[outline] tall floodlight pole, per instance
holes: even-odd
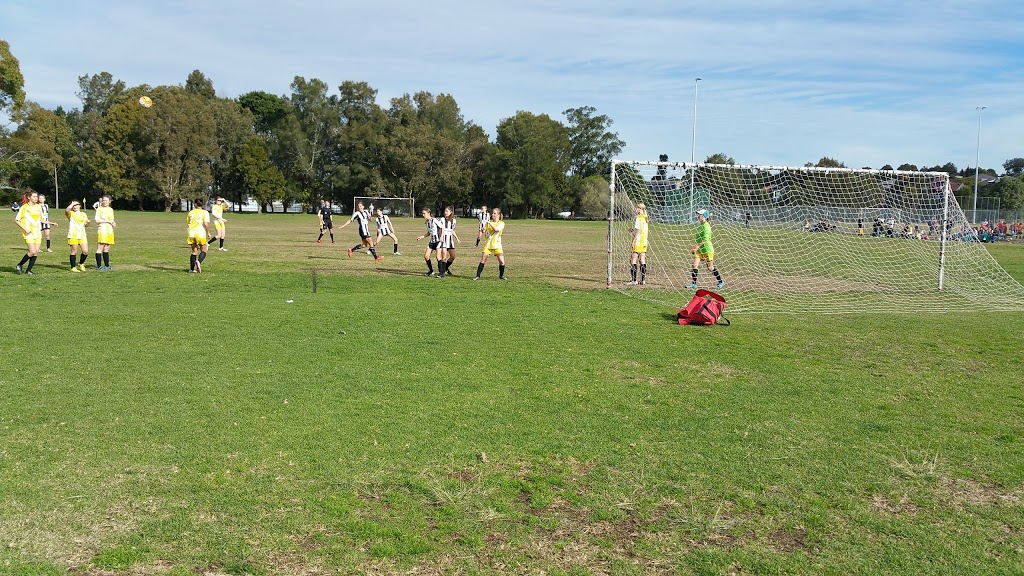
[[[974,187],[974,195],[972,217],[972,222],[977,224],[976,212],[977,214],[978,187],[978,183],[980,163],[980,144],[981,122],[981,112],[987,107],[983,106],[975,107],[978,112],[977,147],[976,150],[976,165]]]
[[[691,176],[690,188],[691,212],[693,212],[694,192],[694,184],[695,170],[692,164],[695,164],[695,147],[696,135],[697,113],[697,104],[698,98],[697,87],[702,78],[698,77],[694,79],[694,105],[692,131],[691,152],[691,165],[690,170]]]

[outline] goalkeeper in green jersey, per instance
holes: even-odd
[[[718,290],[724,287],[724,282],[714,264],[714,247],[712,243],[712,232],[709,220],[710,213],[704,209],[696,211],[699,222],[695,236],[695,244],[690,251],[694,256],[691,272],[691,284],[686,288],[697,289],[698,268],[701,261],[705,262],[708,270],[716,277]]]

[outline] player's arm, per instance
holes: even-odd
[[[452,234],[452,235],[455,239],[457,243],[460,243],[461,242],[457,234],[453,228],[451,232]]]

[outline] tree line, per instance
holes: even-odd
[[[350,208],[354,196],[413,197],[419,206],[501,205],[512,216],[541,217],[567,208],[583,216],[601,218],[607,214],[609,164],[627,145],[611,128],[613,121],[589,105],[564,110],[562,120],[522,110],[499,121],[492,138],[481,126],[465,119],[454,96],[423,91],[392,98],[386,108],[377,103],[378,91],[365,82],[343,81],[334,89],[321,79],[296,76],[284,96],[255,90],[234,98],[217,97],[212,80],[196,69],[178,86],[129,86],[105,72],[78,78],[80,106],[70,110],[45,108],[27,99],[19,66],[7,42],[0,40],[0,112],[12,120],[0,129],[0,193],[9,201],[21,186],[78,197],[110,194],[120,206],[171,211],[182,199],[218,195],[238,203],[249,197],[268,209],[276,202],[314,205],[324,198]],[[1016,158],[1004,164],[1007,176],[992,185],[1006,208],[1024,207],[1024,159]],[[926,169],[945,171],[972,183],[974,177],[950,163]],[[705,163],[736,163],[725,153],[709,155]],[[843,166],[836,159],[821,158],[816,165]],[[149,109],[137,103],[144,94],[155,102]],[[915,165],[903,164],[897,169],[918,170]]]

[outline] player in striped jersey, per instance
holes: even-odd
[[[484,233],[487,222],[489,221],[491,216],[486,205],[482,205],[478,217],[478,233],[476,241],[476,246],[479,246],[482,237]]]
[[[45,195],[41,194],[39,196],[39,200],[42,211],[42,217],[44,222],[42,225],[42,231],[46,246],[45,250],[48,252],[54,252],[51,248],[51,240],[50,231],[51,225],[45,222],[49,222],[49,214],[47,201]]]
[[[194,208],[187,213],[187,242],[191,249],[190,264],[190,272],[202,273],[202,263],[205,259],[208,249],[209,226],[211,218],[210,213],[203,208],[205,198],[197,198],[194,202]]]
[[[20,206],[14,221],[21,230],[26,246],[26,254],[16,267],[16,271],[19,275],[23,273],[31,275],[35,273],[31,272],[37,259],[42,237],[42,227],[43,223],[49,224],[55,227],[56,224],[43,219],[38,193],[30,189],[26,193],[26,202]],[[22,268],[28,262],[27,268]]]
[[[365,247],[377,262],[383,261],[382,257],[378,256],[374,248],[374,245],[371,239],[369,226],[371,215],[369,211],[365,209],[363,202],[358,202],[354,213],[350,220],[344,223],[338,230],[342,229],[354,221],[358,221],[358,231],[361,238],[361,243],[354,246],[348,250],[348,257],[350,258],[355,250]]]
[[[423,275],[428,277],[433,275],[433,268],[431,260],[432,254],[437,253],[438,268],[440,271],[440,264],[441,258],[439,246],[440,240],[438,223],[440,219],[435,219],[432,215],[430,208],[424,208],[420,211],[425,221],[426,229],[426,233],[416,238],[417,242],[425,238],[429,238],[424,254],[425,263],[428,271]]]
[[[478,266],[476,275],[472,280],[479,280],[486,263],[488,256],[492,254],[496,256],[499,262],[499,276],[500,280],[506,280],[505,271],[505,260],[502,247],[502,234],[505,224],[502,217],[502,211],[498,208],[494,208],[491,216],[485,227],[484,231],[487,235],[487,239],[482,254],[481,260]]]
[[[86,228],[90,222],[80,203],[76,201],[72,201],[65,210],[65,214],[69,221],[68,242],[70,249],[69,263],[73,272],[80,272],[85,271],[84,263],[87,258],[89,249]]]
[[[439,271],[438,276],[440,278],[451,274],[450,268],[455,259],[455,244],[460,242],[458,236],[455,232],[456,220],[454,216],[454,210],[452,206],[447,206],[444,210],[444,218],[439,220],[440,244],[439,248],[442,257],[438,262],[438,267]]]
[[[380,208],[377,208],[375,212],[376,217],[375,221],[377,228],[377,235],[374,244],[377,245],[382,240],[384,236],[388,236],[392,239],[394,248],[393,253],[395,256],[401,255],[398,249],[399,248],[397,236],[394,233],[392,225],[389,216],[384,214]]]

